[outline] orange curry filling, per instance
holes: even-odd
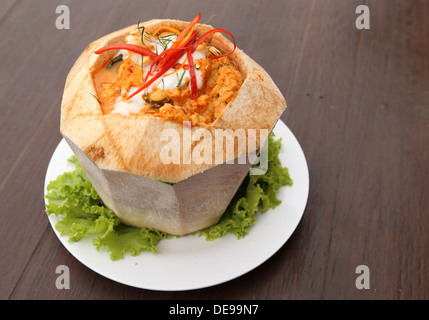
[[[93,74],[94,83],[103,114],[118,114],[159,117],[165,120],[180,122],[191,121],[192,125],[208,125],[220,117],[224,109],[237,95],[243,81],[242,75],[229,57],[225,56],[214,59],[212,58],[221,54],[217,49],[201,42],[190,58],[185,51],[178,61],[153,83],[130,99],[130,95],[145,84],[150,78],[147,74],[157,65],[152,63],[155,56],[146,56],[126,50],[120,50],[112,60],[107,63],[104,67]],[[126,43],[135,45],[150,50],[158,55],[173,45],[178,37],[179,31],[169,27],[155,36],[146,34],[141,36],[127,36]],[[197,90],[193,96],[192,90]],[[195,68],[193,75],[191,68]]]

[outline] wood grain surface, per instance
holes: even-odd
[[[0,195],[0,299],[352,299],[429,299],[429,2],[421,0],[357,1],[329,0],[229,0],[209,1],[185,0],[129,1],[107,0],[88,1],[80,0],[3,0],[0,9]],[[239,46],[266,69],[287,99],[288,107],[282,118],[298,139],[306,155],[310,173],[310,194],[303,218],[289,241],[271,258],[253,271],[226,283],[203,289],[179,292],[162,292],[129,287],[103,277],[84,266],[69,253],[58,240],[44,211],[44,179],[50,158],[61,137],[59,130],[60,105],[65,79],[72,65],[88,43],[119,28],[154,18],[191,19],[200,11],[204,20],[215,14],[210,24],[233,32]],[[357,30],[355,8],[362,3],[370,8],[370,30]],[[70,7],[70,30],[57,30],[55,8],[61,4]],[[58,290],[55,285],[57,265],[67,265],[70,270],[70,290]],[[370,288],[358,290],[355,285],[358,265],[367,265],[370,271]]]

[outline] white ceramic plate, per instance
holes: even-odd
[[[236,278],[254,269],[267,260],[281,248],[293,233],[302,217],[307,201],[309,190],[309,174],[305,156],[296,138],[290,130],[283,122],[279,121],[274,130],[276,138],[282,137],[282,146],[279,156],[283,165],[289,168],[290,175],[294,182],[293,186],[286,186],[281,188],[278,196],[283,202],[277,207],[257,216],[256,224],[250,229],[247,236],[238,240],[234,235],[230,234],[213,241],[207,241],[205,237],[187,236],[163,240],[157,245],[158,253],[144,252],[137,257],[127,256],[122,260],[112,261],[107,251],[97,251],[91,239],[84,239],[78,242],[68,242],[68,237],[59,235],[54,226],[57,221],[55,214],[48,216],[53,229],[62,243],[73,256],[89,268],[103,276],[120,283],[135,287],[154,290],[168,291],[189,290],[213,286]],[[75,169],[67,160],[73,154],[64,139],[59,144],[53,154],[47,170],[45,182],[45,194],[48,183],[64,172]]]

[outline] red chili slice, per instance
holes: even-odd
[[[215,29],[210,30],[205,33],[199,37],[199,39],[194,43],[192,47],[192,51],[195,51],[197,47],[203,43],[209,36],[215,33],[220,32],[228,34],[232,39],[233,41],[234,47],[232,51],[228,53],[212,57],[212,59],[217,59],[223,57],[225,57],[231,54],[235,51],[236,47],[236,43],[235,39],[232,34],[228,31],[224,29],[219,28],[215,28]]]
[[[187,46],[191,46],[193,42],[194,42],[198,35],[198,31],[194,30],[190,37],[181,45],[178,47],[171,47],[162,52],[158,57],[153,63],[154,64],[160,61],[154,71],[160,70],[163,66],[163,65],[169,61],[169,59],[175,59],[176,57],[177,51],[181,51],[182,49],[186,49]],[[183,55],[183,51],[179,56],[179,58]],[[164,58],[161,60],[162,56]]]
[[[126,99],[129,99],[136,95],[149,86],[156,80],[161,77],[164,73],[174,66],[183,54],[184,49],[186,48],[181,48],[181,51],[176,54],[173,58],[169,59],[163,66],[151,79],[147,80],[147,78],[150,73],[148,71],[148,75],[146,77],[146,83]]]
[[[192,50],[191,46],[188,46],[187,49],[187,56],[189,64],[189,71],[191,78],[191,91],[192,99],[195,100],[196,100],[198,96],[197,94],[198,92],[196,75],[193,57],[192,54]]]
[[[195,40],[199,32],[194,31],[190,38],[179,48],[172,48],[168,49],[163,52],[153,61],[151,65],[151,69],[160,58],[160,56],[164,56],[162,68],[148,81],[148,76],[152,73],[150,69],[147,75],[146,74],[145,84],[128,97],[127,99],[131,98],[142,91],[149,86],[156,80],[161,77],[164,73],[174,66],[188,48],[191,48],[191,45]],[[169,57],[167,59],[163,53],[171,49],[176,52]],[[154,71],[158,71],[158,67],[154,70]]]
[[[153,59],[157,57],[157,55],[153,52],[145,48],[136,45],[128,44],[118,44],[114,45],[109,45],[99,49],[95,51],[96,54],[100,54],[107,51],[112,50],[118,50],[123,49],[131,51],[142,55],[151,57]]]
[[[190,67],[189,64],[185,64],[182,66],[183,65],[179,63],[175,63],[177,64],[172,67],[177,70],[178,69],[183,68],[185,70],[189,70]]]
[[[172,46],[172,47],[176,47],[180,46],[182,41],[195,24],[198,23],[201,18],[201,13],[197,13],[199,14],[189,23],[187,27],[186,26],[178,36]]]
[[[201,13],[198,13],[198,15],[182,30],[175,40],[170,48],[162,52],[167,61],[170,57],[173,57],[173,53],[170,52],[174,50],[174,49],[181,48],[183,48],[185,43],[190,43],[188,38],[184,43],[183,41],[192,29],[199,21],[201,17]],[[154,71],[160,70],[162,67],[165,60],[163,59],[158,65],[156,69]],[[191,34],[190,38],[192,38],[195,32],[195,31]]]

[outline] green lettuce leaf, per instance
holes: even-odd
[[[122,259],[125,253],[129,253],[133,256],[137,256],[143,251],[151,251],[154,253],[158,250],[156,246],[162,239],[170,238],[173,236],[160,231],[147,228],[141,228],[129,226],[121,223],[115,228],[113,228],[101,236],[96,237],[93,242],[98,251],[102,247],[106,247],[111,253],[111,259],[114,260]]]
[[[47,201],[46,208],[47,214],[55,214],[59,219],[55,226],[61,236],[68,236],[70,241],[78,241],[85,237],[92,237],[93,243],[98,250],[105,248],[109,252],[112,260],[123,259],[126,253],[135,256],[144,251],[158,252],[157,245],[161,240],[172,238],[172,235],[154,229],[132,227],[121,222],[114,212],[105,206],[74,155],[68,161],[75,163],[74,171],[64,173],[48,184],[46,197]],[[221,237],[229,232],[241,238],[247,235],[251,226],[255,224],[257,213],[264,212],[279,205],[281,201],[277,198],[278,190],[283,186],[292,184],[288,169],[282,166],[278,157],[281,146],[281,139],[275,140],[271,134],[268,143],[268,171],[263,175],[248,175],[243,182],[218,224],[194,233],[193,235],[204,236],[210,241]]]
[[[221,237],[229,232],[234,234],[239,239],[245,237],[248,233],[251,226],[255,224],[256,220],[256,214],[260,211],[264,214],[268,209],[277,207],[282,202],[277,197],[278,192],[281,187],[287,185],[291,186],[293,182],[290,176],[288,168],[282,166],[278,156],[281,148],[281,139],[275,140],[273,134],[269,136],[268,145],[268,167],[267,172],[263,175],[248,175],[245,179],[225,212],[218,223],[211,227],[195,232],[200,236],[205,236],[207,240],[213,240]]]

